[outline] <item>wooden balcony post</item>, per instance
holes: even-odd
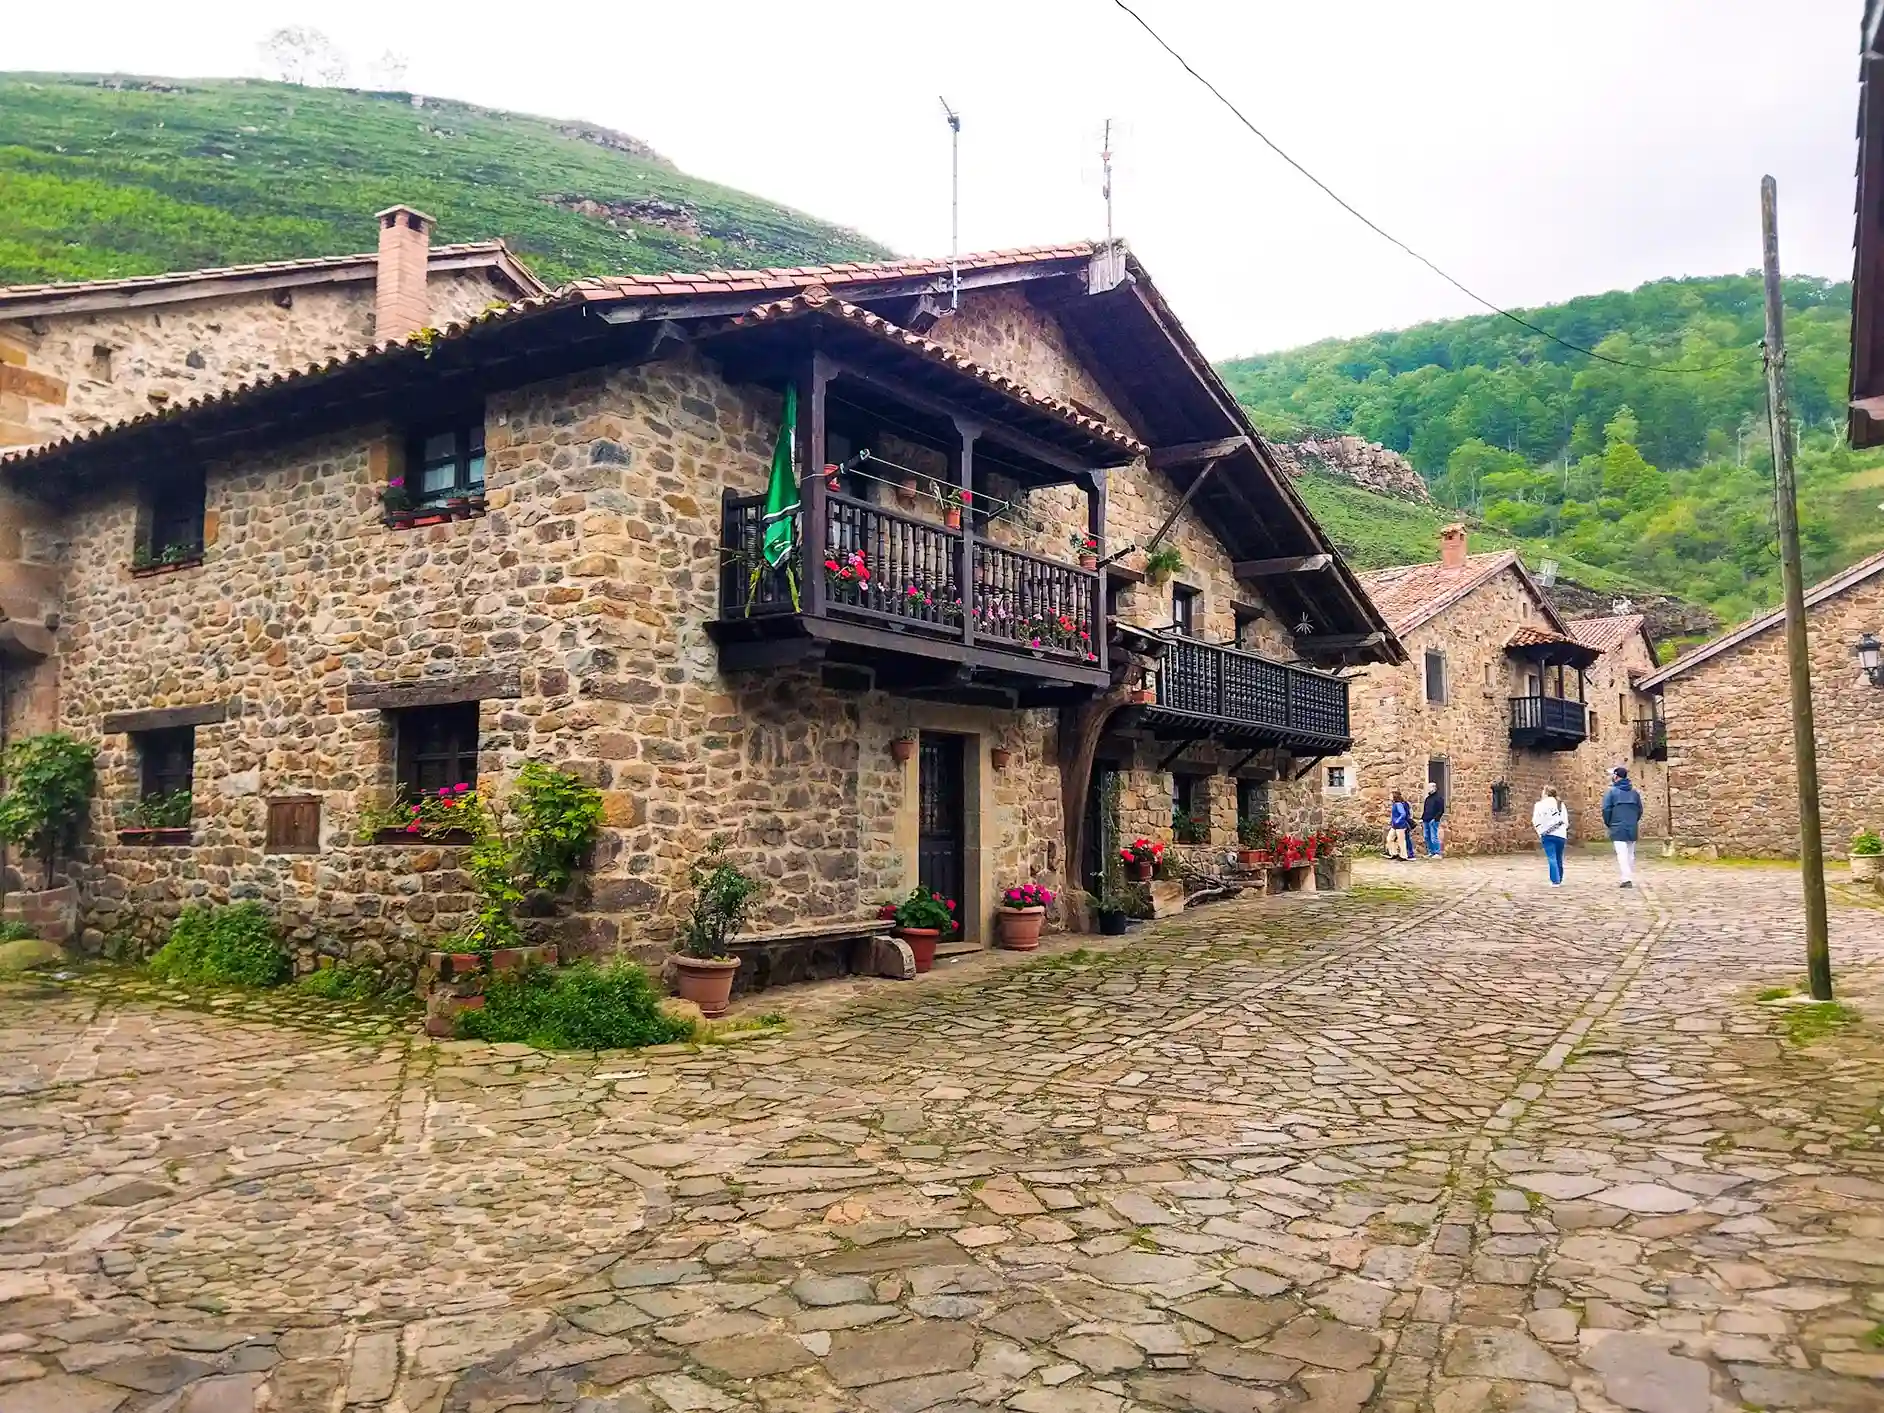
[[[1102,565],[1106,554],[1105,545],[1108,473],[1103,467],[1092,472],[1087,494],[1088,532],[1094,539]],[[1101,566],[1094,582],[1091,628],[1093,651],[1102,670],[1106,668],[1110,628],[1106,613],[1106,572]]]
[[[974,444],[980,432],[978,424],[958,418],[954,419],[959,443],[952,456],[955,485],[969,497],[961,502],[961,538],[958,544],[957,584],[962,600],[961,636],[965,645],[972,645],[975,639],[975,616],[979,598],[976,583],[974,512],[976,508],[972,500]]]
[[[821,618],[825,613],[826,580],[823,563],[828,532],[827,488],[823,473],[826,450],[826,388],[833,371],[825,354],[814,351],[806,357],[795,374],[798,397],[798,423],[795,449],[800,491],[803,552],[798,572],[802,575],[801,600],[806,615]]]

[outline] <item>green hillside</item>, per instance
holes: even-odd
[[[438,241],[502,238],[551,284],[580,275],[808,263],[884,256],[885,249],[857,234],[726,187],[688,176],[632,138],[594,127],[410,95],[236,80],[181,80],[17,73],[0,75],[0,284],[124,276],[215,265],[351,252],[372,247],[372,212],[402,201],[436,216]]]
[[[1525,546],[1531,561],[1550,556],[1592,587],[1608,587],[1589,573],[1705,603],[1730,622],[1776,603],[1779,590],[1761,366],[1762,295],[1757,277],[1667,280],[1521,313],[1562,338],[1626,362],[1695,371],[1650,371],[1591,360],[1496,316],[1465,318],[1228,362],[1221,371],[1266,431],[1285,439],[1309,430],[1354,432],[1407,454],[1440,503]],[[1800,433],[1801,515],[1808,577],[1819,578],[1884,547],[1884,455],[1850,453],[1842,436],[1849,334],[1849,285],[1799,277],[1786,283],[1791,386]],[[1339,542],[1362,563],[1389,562],[1412,543],[1402,524],[1411,508],[1344,488],[1352,494],[1316,506]]]

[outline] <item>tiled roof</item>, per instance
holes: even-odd
[[[597,277],[577,281],[570,287],[587,297],[640,298],[728,293],[761,293],[823,286],[834,290],[850,284],[876,283],[890,280],[948,275],[952,262],[944,257],[779,268]],[[1090,258],[1098,248],[1089,241],[1013,248],[962,255],[954,265],[964,273],[1021,265]]]
[[[1403,635],[1432,618],[1519,560],[1516,552],[1511,550],[1467,556],[1464,565],[1455,568],[1436,561],[1363,572],[1358,576],[1364,588],[1397,635]]]
[[[1675,661],[1644,677],[1639,685],[1645,689],[1652,689],[1704,662],[1783,622],[1783,607],[1749,621],[1679,657]],[[1807,610],[1884,571],[1884,552],[1864,560],[1808,589],[1804,595]]]
[[[838,300],[824,286],[815,286],[803,294],[788,299],[767,303],[732,319],[728,327],[748,327],[812,315],[836,318],[868,332],[880,339],[972,377],[1091,436],[1111,443],[1128,455],[1138,455],[1147,450],[1141,442],[1099,418],[1084,414],[1069,404],[1035,393],[1024,385],[984,367],[953,350],[851,304]]]
[[[14,305],[101,295],[121,295],[127,298],[149,292],[176,289],[197,283],[246,280],[358,269],[369,273],[378,263],[375,251],[338,256],[318,257],[189,270],[111,279],[0,286],[0,316],[5,316]],[[429,253],[430,263],[443,265],[488,263],[500,265],[519,286],[537,295],[549,292],[511,253],[503,240],[433,246]]]
[[[1512,648],[1569,644],[1574,644],[1577,640],[1563,634],[1537,628],[1526,625],[1515,630],[1507,640],[1506,646]]]
[[[1576,641],[1604,653],[1616,650],[1632,637],[1645,631],[1646,618],[1641,614],[1626,614],[1571,620],[1565,624]]]

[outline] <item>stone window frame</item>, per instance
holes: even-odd
[[[1425,703],[1429,706],[1446,706],[1449,700],[1450,675],[1447,655],[1442,649],[1428,648],[1423,651],[1422,680]],[[1433,668],[1436,661],[1438,665],[1437,696],[1434,691],[1435,686]]]
[[[1324,765],[1323,786],[1324,794],[1336,796],[1349,796],[1355,792],[1357,785],[1357,769],[1351,762],[1336,762]],[[1340,780],[1336,779],[1336,772],[1340,772]]]

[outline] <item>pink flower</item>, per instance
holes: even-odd
[[[420,826],[416,823],[409,823],[405,828],[405,832],[411,834],[415,834],[419,832]]]
[[[464,793],[469,791],[471,787],[467,782],[461,782],[453,787],[456,793]]]
[[[951,912],[955,910],[957,905],[955,900],[951,899],[946,900],[946,907]]]

